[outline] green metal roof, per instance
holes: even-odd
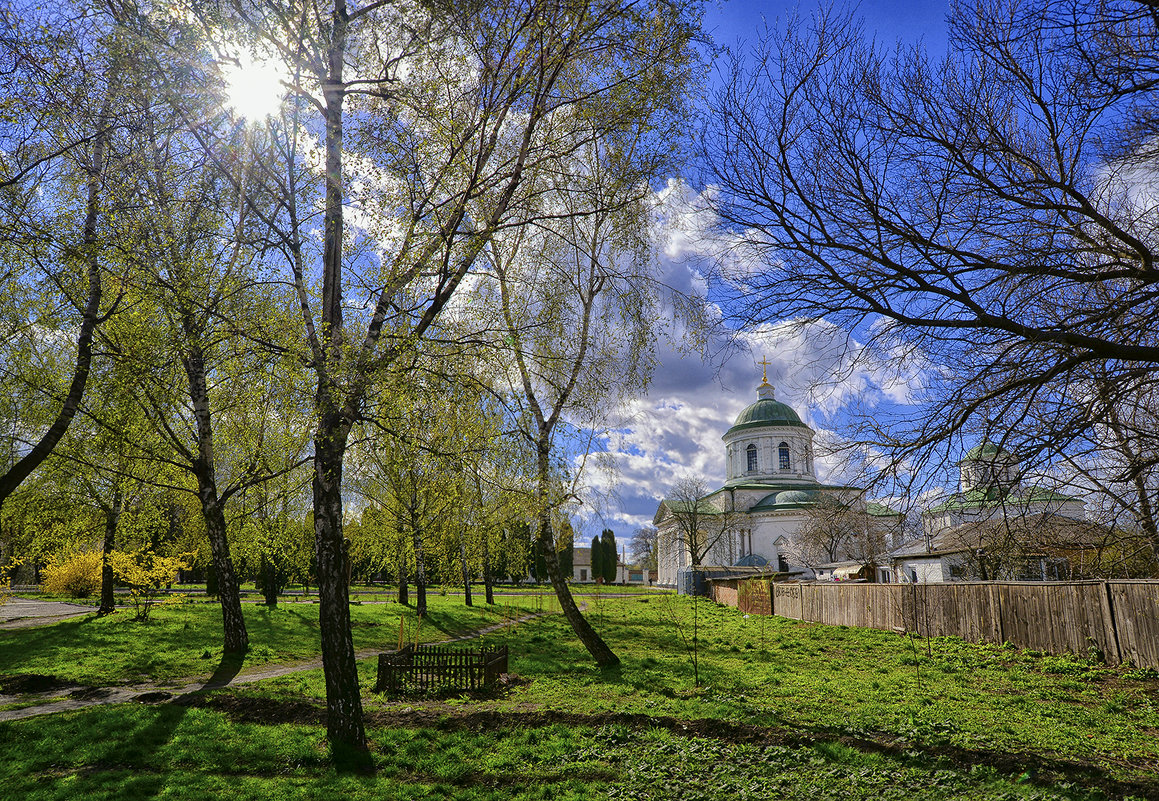
[[[745,408],[738,416],[733,426],[726,432],[725,437],[734,432],[759,427],[786,426],[808,428],[795,411],[788,405],[770,398],[762,398]]]
[[[903,514],[883,504],[869,500],[866,505],[866,511],[868,515],[878,517],[896,517],[903,516]]]
[[[710,516],[726,514],[726,511],[709,502],[708,497],[712,496],[708,496],[697,502],[695,510],[696,514]],[[693,505],[689,502],[666,499],[660,503],[674,513],[691,513],[693,510]]]
[[[1001,492],[998,487],[992,486],[984,490],[975,489],[962,493],[955,494],[942,503],[930,508],[927,513],[935,513],[947,511],[993,507],[998,507],[1003,505],[1020,506],[1032,503],[1065,502],[1080,500],[1045,488],[1033,487],[1020,491],[1016,494]]]
[[[813,489],[788,489],[769,494],[748,510],[749,512],[768,511],[776,511],[814,506],[817,502],[819,492]]]
[[[978,445],[968,451],[965,455],[962,461],[984,460],[990,462],[999,458],[1006,459],[1012,458],[1011,454],[986,438]]]

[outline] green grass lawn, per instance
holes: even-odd
[[[207,678],[222,659],[220,605],[209,599],[188,599],[182,603],[156,607],[145,622],[136,621],[129,610],[106,617],[90,615],[39,628],[0,632],[0,674],[41,674],[76,683],[97,686],[144,682],[177,682]],[[536,604],[529,598],[505,598],[491,608],[480,603],[466,608],[461,599],[433,594],[428,600],[428,614],[418,626],[413,608],[390,602],[374,603],[357,599],[350,605],[355,649],[393,650],[397,644],[401,620],[407,640],[436,641],[495,624],[531,611]],[[242,669],[274,663],[305,661],[319,656],[318,609],[316,603],[283,603],[274,609],[252,604],[243,605],[251,647]]]
[[[1110,669],[1075,657],[1052,657],[946,639],[913,641],[895,634],[745,616],[702,600],[696,606],[701,687],[695,684],[690,656],[673,620],[691,637],[692,602],[663,596],[588,600],[588,614],[624,662],[613,670],[594,667],[558,614],[492,634],[485,641],[510,645],[515,681],[502,692],[482,697],[385,699],[370,692],[376,670],[372,659],[359,664],[376,767],[373,777],[338,774],[326,762],[321,670],[305,671],[211,694],[186,705],[118,705],[0,724],[0,795],[33,798],[202,798],[225,791],[239,798],[635,798],[1050,799],[1159,798],[1159,680],[1153,671]],[[105,658],[106,674],[177,677],[191,665],[211,669],[199,655],[216,645],[218,618],[200,603],[167,609],[154,625],[106,619],[0,634],[0,673],[61,671],[112,644],[117,656]],[[252,639],[263,660],[303,659],[317,652],[315,609],[299,604],[270,612],[246,608]],[[356,648],[392,646],[398,635],[398,604],[353,606]],[[419,631],[423,640],[503,617],[461,607],[461,598],[434,596],[432,621]],[[68,675],[96,685],[91,665]]]

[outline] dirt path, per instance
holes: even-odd
[[[64,691],[69,691],[67,696],[58,700],[18,709],[0,711],[0,722],[21,719],[108,704],[131,702],[154,703],[232,686],[246,684],[323,667],[320,657],[298,663],[273,665],[245,671],[220,679],[211,678],[207,681],[176,686],[171,684],[151,683],[121,687],[81,687],[74,685],[59,685],[53,690],[37,694],[47,698],[59,697]],[[510,625],[521,624],[549,613],[539,612],[472,631],[452,639],[440,641],[441,644],[467,641],[502,629]],[[355,654],[357,660],[372,658],[384,651],[380,648],[357,650]],[[0,703],[14,703],[24,699],[11,696],[0,696]]]
[[[93,606],[18,597],[10,597],[0,605],[0,630],[33,627],[57,622],[96,611]]]

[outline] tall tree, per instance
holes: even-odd
[[[559,532],[557,539],[558,547],[558,559],[560,572],[566,579],[570,579],[574,574],[574,530],[569,519],[565,517],[559,524],[558,528]]]
[[[760,269],[746,270],[738,310],[750,322],[823,319],[842,325],[864,344],[860,356],[891,365],[924,404],[922,412],[890,425],[868,420],[859,438],[887,449],[896,475],[923,475],[953,453],[962,434],[988,433],[1010,451],[1048,463],[1068,446],[1071,431],[1091,431],[1106,403],[1083,403],[1098,394],[1089,377],[1092,367],[1109,377],[1110,403],[1121,406],[1141,388],[1153,387],[1159,361],[1156,244],[1159,218],[1148,187],[1156,156],[1152,107],[1159,82],[1159,31],[1153,6],[1128,0],[997,1],[953,6],[949,58],[937,64],[918,47],[886,53],[847,12],[827,10],[762,36],[749,53],[734,58],[703,141],[721,220],[760,261]],[[1042,437],[1022,424],[1036,415],[1051,419],[1056,436]]]
[[[604,550],[599,536],[593,536],[590,547],[590,566],[592,579],[598,583],[602,581],[604,576]]]
[[[691,567],[699,567],[714,549],[725,547],[739,516],[732,507],[732,497],[710,499],[707,484],[702,478],[689,477],[677,481],[662,504],[662,512],[658,512],[659,532],[659,551],[678,564],[684,564],[680,554],[682,553]]]
[[[567,157],[578,145],[567,122],[586,119],[594,136],[630,130],[645,122],[659,95],[673,95],[674,74],[682,75],[696,12],[682,4],[666,2],[505,2],[491,5],[440,3],[402,8],[381,1],[353,7],[339,0],[325,6],[237,1],[236,10],[252,35],[284,57],[298,96],[277,132],[287,170],[264,180],[283,206],[271,224],[300,300],[306,343],[304,357],[315,372],[314,505],[323,665],[327,691],[327,735],[334,752],[366,762],[366,744],[350,624],[342,536],[342,473],[351,428],[362,418],[372,375],[429,332],[493,237],[532,196],[525,185],[531,176],[568,173]],[[308,195],[321,207],[321,251],[314,254],[306,202]],[[299,146],[307,130],[322,141],[316,160]],[[364,257],[359,248],[376,239],[376,258]],[[348,208],[359,208],[359,220],[348,226]],[[346,159],[347,142],[357,150],[358,162]]]
[[[10,461],[0,478],[0,505],[47,457],[69,428],[83,396],[92,364],[94,334],[102,317],[103,273],[110,250],[103,224],[106,213],[119,202],[108,178],[122,168],[131,174],[126,151],[114,141],[126,125],[119,102],[125,64],[116,38],[99,15],[87,15],[66,4],[66,8],[46,19],[38,12],[26,15],[13,6],[0,8],[0,22],[7,34],[0,38],[0,58],[5,62],[6,90],[0,102],[2,124],[0,162],[0,291],[5,299],[0,342],[8,343],[39,330],[41,344],[59,339],[43,336],[49,329],[68,330],[76,324],[71,375],[61,393],[45,387],[51,408],[42,434],[27,430],[37,415],[9,410],[11,428]],[[0,356],[0,375],[14,397],[20,374],[9,352]],[[56,306],[55,314],[42,316],[43,310]],[[30,292],[47,294],[42,299],[29,298]]]
[[[602,575],[605,583],[615,583],[617,578],[619,558],[614,531],[606,528],[601,533],[600,542]]]
[[[657,568],[657,542],[658,530],[652,526],[646,526],[637,530],[630,544],[632,561],[651,573],[655,572]]]

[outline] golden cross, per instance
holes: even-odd
[[[762,381],[767,384],[767,366],[770,364],[767,360],[767,358],[762,358],[762,360],[756,363],[763,365],[763,377]]]

